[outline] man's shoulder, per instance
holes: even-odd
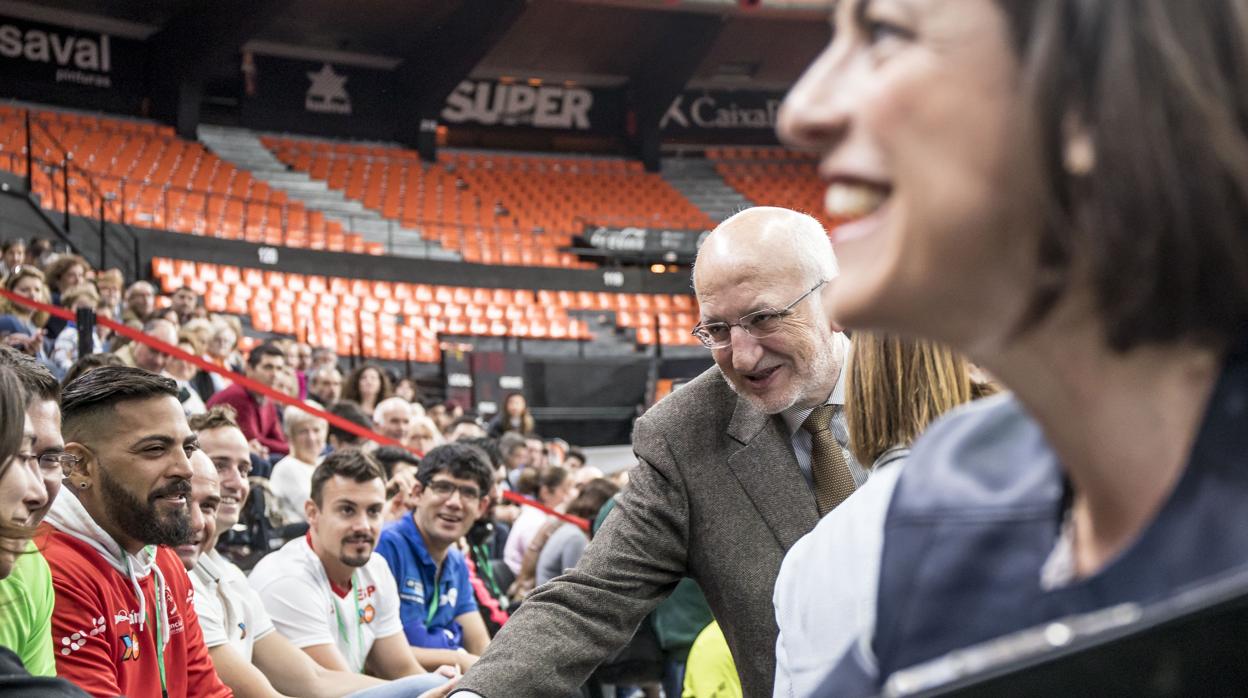
[[[252,587],[261,591],[267,586],[275,582],[315,581],[308,559],[309,548],[305,539],[301,537],[291,540],[278,549],[261,558],[252,570],[248,578]]]
[[[54,579],[71,578],[78,580],[90,580],[92,585],[96,585],[100,578],[99,571],[104,570],[111,571],[111,568],[98,552],[85,543],[64,532],[58,530],[45,522],[40,527],[36,536],[37,544],[41,551]]]
[[[234,383],[213,394],[206,403],[207,406],[213,406],[224,403],[235,406],[246,401],[247,395],[245,390],[239,383]]]
[[[654,405],[639,418],[637,422],[649,424],[673,424],[685,428],[690,420],[702,421],[720,415],[726,421],[730,418],[737,404],[737,397],[717,366],[713,365],[688,383],[678,388]]]

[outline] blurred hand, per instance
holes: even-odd
[[[252,439],[249,443],[250,450],[264,459],[268,461],[270,453],[267,447],[257,439]]]
[[[450,679],[447,683],[442,686],[427,691],[419,696],[419,698],[443,698],[456,688],[459,682],[459,677],[455,677]]]

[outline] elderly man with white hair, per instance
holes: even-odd
[[[275,464],[269,480],[270,489],[274,497],[277,513],[285,524],[305,521],[304,506],[310,495],[312,473],[320,462],[325,449],[328,430],[328,422],[296,406],[286,407],[283,421],[287,440],[290,446],[290,453]],[[321,408],[318,403],[308,402],[311,407]]]
[[[745,696],[771,695],[778,630],[771,597],[784,553],[868,476],[845,447],[842,366],[849,342],[831,320],[829,300],[837,268],[830,242],[819,221],[795,211],[757,206],[732,216],[707,236],[699,250],[693,276],[700,317],[691,331],[707,348],[716,365],[657,404],[636,421],[632,444],[639,463],[630,471],[630,482],[575,569],[541,587],[526,599],[465,677],[456,693],[523,698],[570,695],[582,685],[594,669],[631,639],[640,621],[688,575],[701,586],[736,660]]]
[[[414,419],[424,416],[424,409],[418,404],[414,404],[401,397],[390,397],[378,403],[374,411],[373,420],[378,432],[383,435],[401,443],[405,443],[411,426]]]

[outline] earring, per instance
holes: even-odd
[[[89,487],[90,483],[86,481],[81,481],[77,483],[77,487],[81,489],[85,489]]]

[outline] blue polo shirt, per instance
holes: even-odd
[[[451,547],[442,563],[441,578],[437,580],[437,566],[427,550],[423,537],[416,526],[412,514],[385,526],[375,549],[387,562],[397,583],[400,597],[400,619],[410,646],[436,649],[460,649],[463,644],[463,630],[455,618],[478,609],[471,587],[469,573],[461,551]],[[437,609],[430,620],[429,607],[436,595]]]

